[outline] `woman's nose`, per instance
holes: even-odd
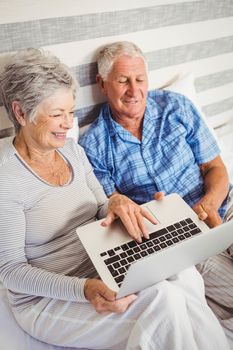
[[[73,126],[73,114],[72,114],[69,113],[65,115],[63,119],[62,125],[64,128],[71,129]]]

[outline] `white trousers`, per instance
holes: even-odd
[[[15,317],[23,329],[36,338],[48,343],[66,347],[96,349],[121,350],[205,350],[225,350],[229,349],[228,343],[222,328],[214,314],[205,301],[203,280],[196,268],[192,267],[167,280],[161,282],[140,292],[137,299],[130,305],[127,311],[121,314],[97,314],[90,303],[82,303],[66,302],[44,298],[34,306],[24,310],[19,314],[15,312]]]

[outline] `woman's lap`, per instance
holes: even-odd
[[[132,344],[136,338],[138,343],[142,342],[145,349],[150,349],[151,344],[146,343],[143,334],[148,334],[147,338],[152,340],[158,349],[163,348],[175,349],[174,344],[169,347],[168,338],[170,338],[173,342],[180,338],[179,335],[190,333],[190,337],[183,338],[182,349],[188,345],[184,343],[188,340],[189,345],[189,349],[195,349],[196,347],[192,328],[197,329],[200,323],[200,318],[203,313],[204,315],[202,327],[205,327],[204,323],[213,325],[213,332],[219,333],[221,339],[221,332],[211,312],[205,303],[203,289],[203,282],[195,268],[191,268],[182,272],[173,278],[159,283],[141,292],[136,300],[128,309],[124,314],[113,314],[103,315],[96,313],[92,306],[88,303],[78,304],[78,303],[53,300],[44,298],[40,302],[29,309],[15,315],[22,327],[33,336],[43,341],[57,345],[76,347],[85,347],[93,349],[126,349],[128,339],[131,334]],[[203,312],[203,308],[207,309]]]

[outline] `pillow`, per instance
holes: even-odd
[[[180,76],[174,81],[170,84],[165,85],[163,88],[166,90],[168,90],[183,94],[184,95],[190,99],[195,105],[196,106],[198,102],[198,98],[197,97],[195,88],[194,83],[194,74],[191,72],[183,76]]]
[[[72,129],[68,130],[67,135],[67,137],[72,138],[73,138],[76,143],[78,143],[79,133],[78,118],[74,118],[73,125]]]

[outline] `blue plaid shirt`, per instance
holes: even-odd
[[[191,207],[203,196],[204,184],[199,165],[214,159],[220,152],[215,140],[192,103],[182,95],[166,91],[155,90],[148,93],[147,102],[143,123],[142,141],[138,139],[112,119],[108,104],[104,105],[98,118],[81,138],[80,143],[84,148],[89,159],[93,166],[96,175],[108,196],[116,190],[140,204],[152,200],[155,192],[163,191],[167,194],[177,192]],[[224,214],[226,207],[225,201],[219,211],[222,218]]]

